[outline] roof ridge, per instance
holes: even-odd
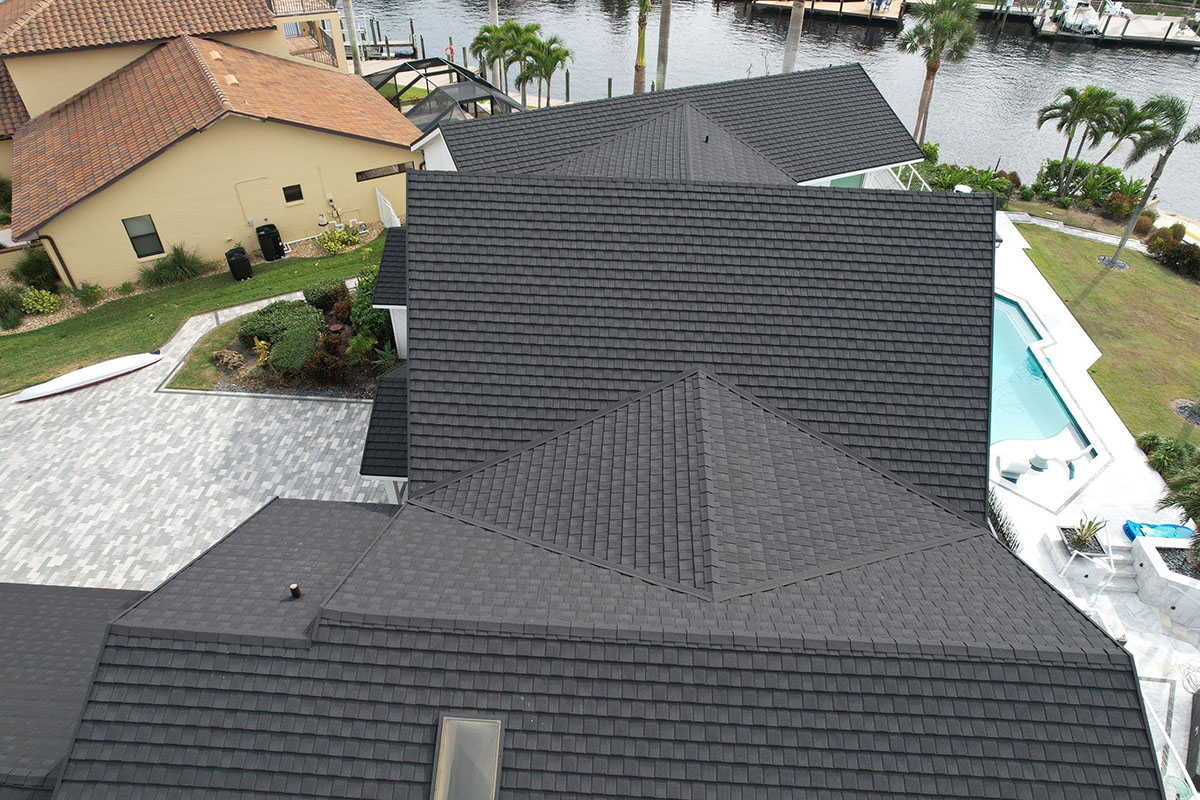
[[[174,41],[181,41],[186,45],[194,60],[208,80],[221,105],[228,111],[233,111],[234,107],[219,84],[216,78],[196,46],[195,37],[185,34],[179,37]],[[214,45],[218,43],[207,40]]]
[[[618,130],[610,137],[583,147],[531,174],[556,176],[560,174],[554,172],[555,168],[573,161],[582,155],[611,145],[623,137],[627,136],[634,132],[676,112],[690,104],[690,100],[684,99],[675,103],[664,105],[661,110],[656,111],[641,119],[632,121],[629,125]]]
[[[719,579],[723,574],[721,567],[721,548],[722,542],[714,516],[711,512],[719,496],[714,490],[716,465],[708,434],[713,425],[704,395],[704,387],[707,374],[702,368],[696,371],[697,440],[699,451],[699,485],[698,492],[700,499],[702,557],[704,565],[705,586],[715,594]]]
[[[682,121],[682,138],[685,174],[688,180],[696,180],[696,170],[694,160],[694,149],[692,145],[692,113],[695,109],[689,100],[685,100],[680,106]]]
[[[41,0],[28,9],[4,29],[0,34],[0,48],[2,48],[5,41],[12,37],[15,33],[25,27],[37,16],[51,6],[60,1],[58,0]],[[12,3],[15,0],[7,0]]]
[[[639,401],[669,386],[700,372],[701,367],[693,367],[686,370],[674,373],[667,378],[617,402],[585,415],[574,422],[556,429],[524,444],[506,451],[450,476],[410,495],[411,500],[415,500],[511,458],[519,454],[530,451],[613,412]]]

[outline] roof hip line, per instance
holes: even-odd
[[[709,374],[701,368],[695,371],[697,412],[699,420],[697,430],[700,464],[699,476],[700,488],[701,539],[704,555],[704,570],[705,584],[716,598],[719,579],[722,575],[721,562],[721,540],[715,529],[716,525],[710,514],[710,505],[719,502],[719,495],[712,490],[716,465],[708,434],[710,427],[710,414],[704,399],[703,382]]]

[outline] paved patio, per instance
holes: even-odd
[[[369,402],[272,398],[164,391],[159,388],[197,339],[217,324],[265,304],[269,300],[190,319],[163,349],[164,359],[151,367],[97,386],[26,404],[15,404],[10,395],[0,401],[0,581],[136,589],[154,588],[273,497],[366,501],[383,501],[382,485],[358,477],[358,464],[370,409]]]

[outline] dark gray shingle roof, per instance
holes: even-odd
[[[408,366],[406,361],[379,377],[360,466],[360,473],[367,476],[384,477],[408,477],[408,388],[407,384]]]
[[[637,576],[417,501],[404,508],[350,571],[303,648],[129,629],[110,635],[58,797],[67,798],[245,797],[410,798],[430,793],[438,719],[449,710],[503,718],[501,795],[539,798],[706,797],[916,800],[924,798],[1158,800],[1161,791],[1130,657],[980,528],[965,522],[958,540],[912,547],[882,560],[719,601]],[[304,519],[277,502],[258,515],[277,519],[280,544],[308,536]]]
[[[621,400],[694,365],[703,367],[959,508],[981,516],[986,489],[994,240],[992,200],[981,196],[834,189],[471,176],[430,172],[410,175],[408,236],[409,292],[408,465],[416,491]],[[369,432],[368,451],[387,447]],[[396,402],[383,386],[375,402]],[[466,223],[458,212],[465,205],[474,210]]]
[[[596,148],[611,147],[628,158],[637,152],[619,147],[618,142],[649,141],[632,133],[639,126],[686,102],[746,147],[758,153],[795,183],[920,159],[924,154],[858,63],[838,67],[672,89],[666,91],[560,106],[542,111],[444,123],[440,128],[459,171],[491,174],[536,172]],[[672,178],[669,152],[639,163],[645,178]],[[599,171],[589,174],[637,177],[637,172],[620,172],[622,160],[596,159],[592,163]],[[757,172],[740,177],[741,182],[755,182]],[[724,181],[740,179],[723,173],[711,176]]]
[[[379,273],[374,287],[373,302],[374,306],[403,306],[407,304],[406,247],[406,232],[404,227],[388,228],[381,258]]]
[[[0,583],[0,799],[49,797],[58,766],[67,754],[82,708],[108,623],[144,593],[136,591]]]

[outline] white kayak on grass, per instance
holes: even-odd
[[[148,366],[161,360],[162,355],[156,352],[119,357],[79,369],[46,382],[25,389],[16,396],[16,402],[23,402],[55,395],[96,384]]]

